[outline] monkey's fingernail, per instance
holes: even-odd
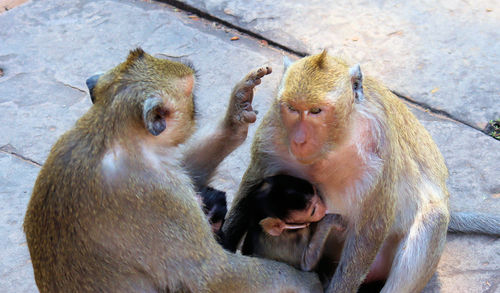
[[[256,113],[252,111],[253,112],[248,111],[250,112],[244,112],[243,114],[243,118],[246,123],[251,123],[255,122],[257,117],[256,118]]]

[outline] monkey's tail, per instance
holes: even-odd
[[[465,233],[482,234],[494,236],[500,236],[500,215],[490,215],[481,213],[467,212],[451,212],[449,225],[448,228],[448,232],[457,233]]]

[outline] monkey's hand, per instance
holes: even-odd
[[[316,229],[309,243],[306,248],[303,252],[301,262],[301,269],[304,271],[310,271],[314,269],[320,260],[323,253],[324,247],[329,236],[331,232],[335,231],[339,231],[343,232],[346,228],[346,224],[344,220],[340,215],[336,214],[328,214],[317,224]]]
[[[226,125],[232,128],[236,126],[247,125],[256,121],[256,116],[257,112],[253,110],[252,103],[254,92],[254,88],[261,83],[261,78],[266,75],[270,74],[272,71],[271,67],[262,67],[252,71],[234,87],[231,95],[229,104],[225,119]]]
[[[184,164],[197,188],[201,188],[207,184],[212,176],[215,169],[225,157],[245,141],[248,131],[248,124],[256,121],[256,112],[252,109],[253,91],[256,86],[261,83],[261,78],[272,71],[270,67],[262,67],[252,71],[234,87],[230,99],[228,108],[225,117],[217,127],[214,132],[196,139],[191,142],[184,153]]]
[[[333,231],[336,231],[341,232],[345,231],[347,224],[340,214],[327,214],[321,221],[321,226],[330,226]]]

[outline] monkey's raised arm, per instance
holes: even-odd
[[[214,132],[208,135],[194,140],[190,145],[184,155],[184,166],[191,176],[196,187],[199,189],[207,184],[216,168],[226,156],[243,143],[247,136],[248,128],[248,124],[256,121],[256,112],[252,109],[253,92],[254,88],[261,83],[261,78],[273,71],[270,67],[262,67],[252,71],[233,88],[225,117],[219,124]]]

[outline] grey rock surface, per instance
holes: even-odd
[[[500,79],[500,7],[497,0],[475,1],[444,0],[434,1],[367,1],[363,0],[347,1],[322,0],[302,1],[271,0],[251,1],[237,0],[233,1],[217,0],[182,0],[179,1],[297,51],[312,54],[326,48],[332,53],[344,56],[353,63],[360,63],[364,71],[376,76],[392,89],[418,102],[446,112],[457,119],[482,129],[487,121],[500,118],[500,93],[498,86]]]
[[[0,246],[0,292],[37,292],[27,247],[22,229],[22,221],[35,179],[53,144],[91,105],[85,83],[86,78],[97,72],[107,70],[123,61],[130,49],[141,46],[148,52],[189,59],[195,64],[200,76],[196,91],[200,130],[201,135],[214,126],[225,109],[231,88],[251,69],[269,63],[274,69],[274,73],[266,77],[258,88],[254,101],[255,108],[263,114],[271,102],[281,75],[281,51],[260,45],[258,41],[202,19],[190,18],[183,12],[166,5],[141,1],[68,1],[34,1],[0,14],[0,66],[5,74],[0,79]],[[500,210],[500,182],[496,178],[500,171],[500,143],[478,131],[455,121],[436,116],[413,106],[412,110],[431,133],[444,155],[450,170],[449,186],[452,210],[480,211],[498,214]],[[500,285],[500,241],[492,238],[466,235],[454,235],[449,237],[436,277],[430,282],[425,292],[497,292]],[[213,183],[214,187],[226,190],[231,199],[249,162],[249,149],[256,127],[252,126],[246,142],[223,162]],[[392,65],[384,63],[383,67],[374,67],[371,74],[390,69]],[[476,113],[465,102],[461,108]],[[239,36],[239,41],[229,41],[232,36]],[[320,32],[313,30],[307,35],[312,36]],[[497,75],[487,81],[493,83]],[[398,61],[400,57],[395,55],[393,60]]]

